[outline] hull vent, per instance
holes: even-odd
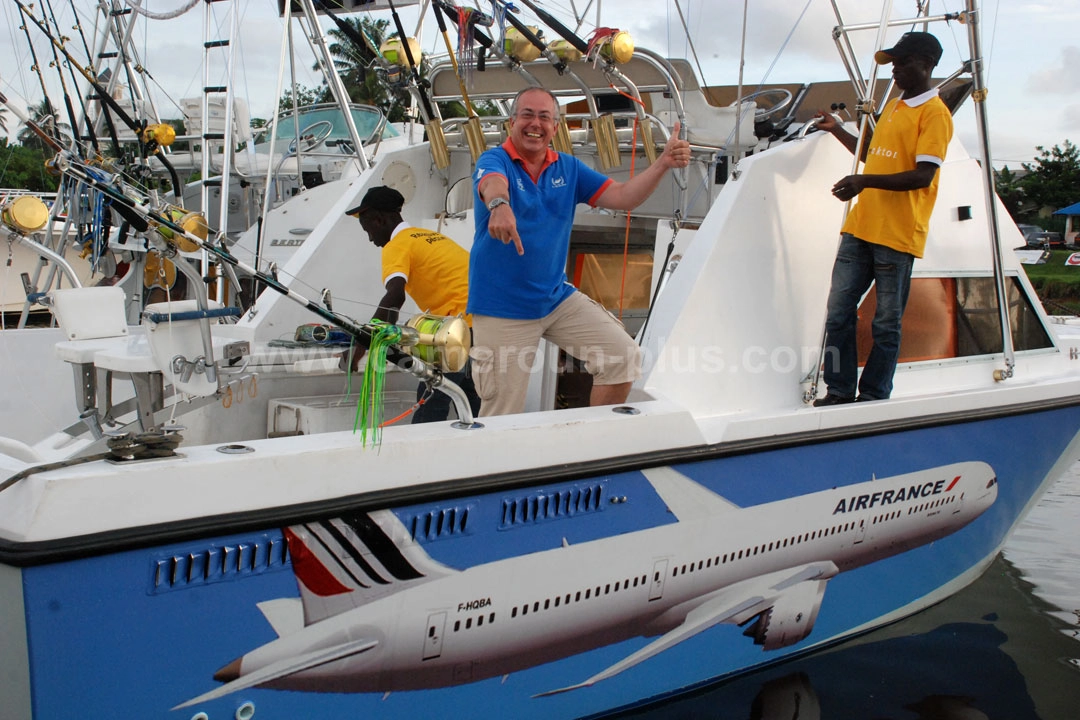
[[[529,495],[503,499],[502,516],[499,529],[506,529],[595,512],[602,509],[602,500],[605,488],[602,482],[577,485],[555,491],[538,492]]]
[[[189,587],[245,577],[287,567],[289,562],[287,542],[281,533],[268,533],[236,543],[219,545],[156,558],[152,562],[151,592],[158,593]]]
[[[468,522],[470,511],[474,506],[470,505],[448,507],[420,512],[412,516],[411,520],[406,520],[405,525],[409,529],[413,539],[419,542],[428,542],[448,537],[453,537],[469,534]]]

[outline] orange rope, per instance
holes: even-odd
[[[393,424],[412,413],[427,401],[425,397],[397,416],[391,419],[385,421],[380,424],[379,429]]]

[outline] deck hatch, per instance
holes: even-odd
[[[256,537],[247,538],[242,542],[204,547],[153,558],[151,562],[151,592],[155,594],[183,588],[239,578],[274,570],[284,569],[289,563],[287,543],[282,533],[267,533]]]
[[[502,515],[499,526],[500,530],[543,522],[602,510],[605,481],[573,485],[557,490],[536,492],[520,496],[504,498],[502,502]]]

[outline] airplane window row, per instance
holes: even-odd
[[[464,625],[464,629],[471,629],[473,626],[473,622],[474,618],[470,617],[465,620]],[[485,617],[481,615],[476,618],[476,627],[480,627],[484,625]],[[457,632],[462,628],[462,620],[456,620],[452,631]],[[488,615],[488,624],[493,624],[495,620],[495,613],[493,612]]]
[[[926,503],[910,508],[908,512],[910,514],[919,512],[941,506],[942,505],[951,503],[957,499],[957,495],[949,495],[948,497],[939,499],[929,503]]]
[[[886,521],[898,518],[902,513],[902,511],[898,510],[893,512],[873,517],[872,524],[876,524],[886,522]]]
[[[536,601],[513,607],[511,611],[511,618],[519,617],[519,609],[522,617],[528,615],[530,611],[534,613],[575,603],[628,589],[646,585],[647,575],[642,576],[588,588],[541,601]]]
[[[674,566],[672,570],[672,577],[717,566],[775,550],[792,546],[834,534],[851,530],[856,527],[856,522],[852,522],[810,532],[739,550],[690,563]]]

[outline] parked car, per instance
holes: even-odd
[[[1025,244],[1030,237],[1038,233],[1043,232],[1042,228],[1038,226],[1029,224],[1018,224],[1017,226],[1025,240]]]
[[[1039,231],[1025,237],[1027,248],[1054,249],[1063,249],[1065,245],[1063,237],[1061,233],[1049,231]]]

